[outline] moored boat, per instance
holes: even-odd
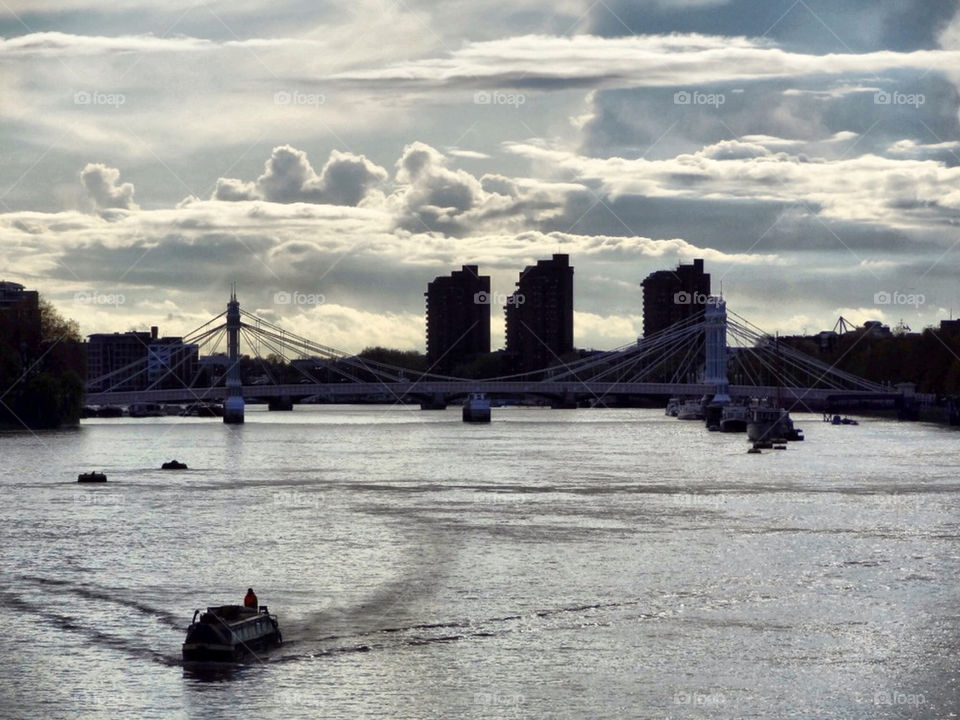
[[[256,608],[234,605],[208,607],[205,611],[196,610],[182,646],[183,662],[240,662],[248,657],[282,644],[282,638],[276,615],[269,614],[267,606]]]
[[[677,418],[683,420],[700,420],[704,419],[704,414],[703,405],[701,400],[685,400],[679,405],[677,413]]]
[[[750,418],[749,408],[742,405],[726,405],[723,409],[719,425],[720,432],[745,432]]]
[[[748,439],[753,442],[782,440],[791,441],[802,441],[804,438],[802,430],[795,428],[787,410],[782,408],[763,405],[757,405],[749,408],[750,416],[747,426]]]
[[[462,418],[463,422],[490,422],[491,418],[491,404],[489,398],[483,393],[471,393],[464,402],[462,410]]]

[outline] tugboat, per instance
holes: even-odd
[[[746,432],[750,415],[749,408],[743,405],[725,405],[723,409],[719,427],[721,432]]]
[[[704,420],[703,404],[701,400],[693,399],[689,399],[681,402],[678,408],[677,414],[677,418],[683,420]]]
[[[170,461],[162,463],[161,469],[166,470],[184,470],[188,469],[187,465],[175,459]]]
[[[101,472],[90,472],[88,473],[82,473],[78,475],[77,483],[107,482],[107,478],[105,474]]]
[[[483,423],[491,422],[491,405],[490,401],[484,393],[471,393],[464,402],[462,410],[462,422]]]
[[[787,410],[780,408],[761,405],[757,405],[750,408],[750,419],[747,425],[748,439],[753,442],[766,442],[778,440],[793,441],[802,441],[804,437],[802,430],[795,428]]]
[[[267,606],[257,608],[234,605],[208,607],[205,611],[197,609],[187,630],[186,638],[182,646],[183,661],[187,663],[204,662],[241,662],[249,656],[282,644],[282,638],[276,615],[269,614]]]

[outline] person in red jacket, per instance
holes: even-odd
[[[245,595],[243,603],[245,607],[257,609],[258,607],[258,601],[257,597],[252,588],[248,588],[246,595]]]

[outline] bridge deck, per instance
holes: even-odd
[[[470,392],[484,392],[494,396],[517,396],[529,394],[553,397],[572,397],[584,399],[598,399],[629,395],[675,395],[698,396],[715,392],[712,385],[702,384],[590,382],[472,381],[413,381],[388,383],[374,382],[243,386],[243,397],[268,399],[274,397],[302,398],[317,395],[331,400],[364,396],[387,396],[392,398],[413,400],[438,395],[450,397],[462,396]],[[226,387],[88,393],[85,402],[92,405],[127,405],[135,403],[189,403],[203,401],[223,400],[227,395]],[[842,398],[887,400],[902,397],[898,392],[867,392],[860,390],[815,389],[768,386],[745,386],[731,385],[728,390],[731,397],[782,397],[785,402],[792,403],[800,401],[819,402]],[[926,401],[925,395],[917,398]]]

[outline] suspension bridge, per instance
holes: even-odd
[[[443,408],[447,403],[480,391],[493,398],[539,397],[556,407],[574,407],[583,403],[602,407],[640,396],[710,396],[718,404],[740,398],[770,398],[791,409],[822,409],[857,402],[887,403],[898,408],[904,401],[903,393],[845,372],[780,342],[734,313],[729,313],[722,298],[711,297],[705,310],[655,334],[616,349],[591,353],[579,359],[531,372],[480,379],[456,377],[426,371],[420,372],[340,351],[294,333],[241,309],[234,291],[224,311],[184,337],[182,343],[195,345],[212,355],[226,342],[228,362],[225,377],[204,388],[200,376],[181,380],[184,357],[176,358],[140,390],[119,389],[147,371],[147,361],[142,359],[88,381],[87,403],[93,405],[224,402],[224,422],[243,423],[245,402],[251,399],[293,402],[309,398],[325,402],[370,402],[420,403],[422,409]],[[272,381],[267,384],[244,384],[240,370],[241,340],[262,363],[263,350],[290,363],[300,377],[296,383]],[[170,378],[177,378],[176,387],[170,387]]]

